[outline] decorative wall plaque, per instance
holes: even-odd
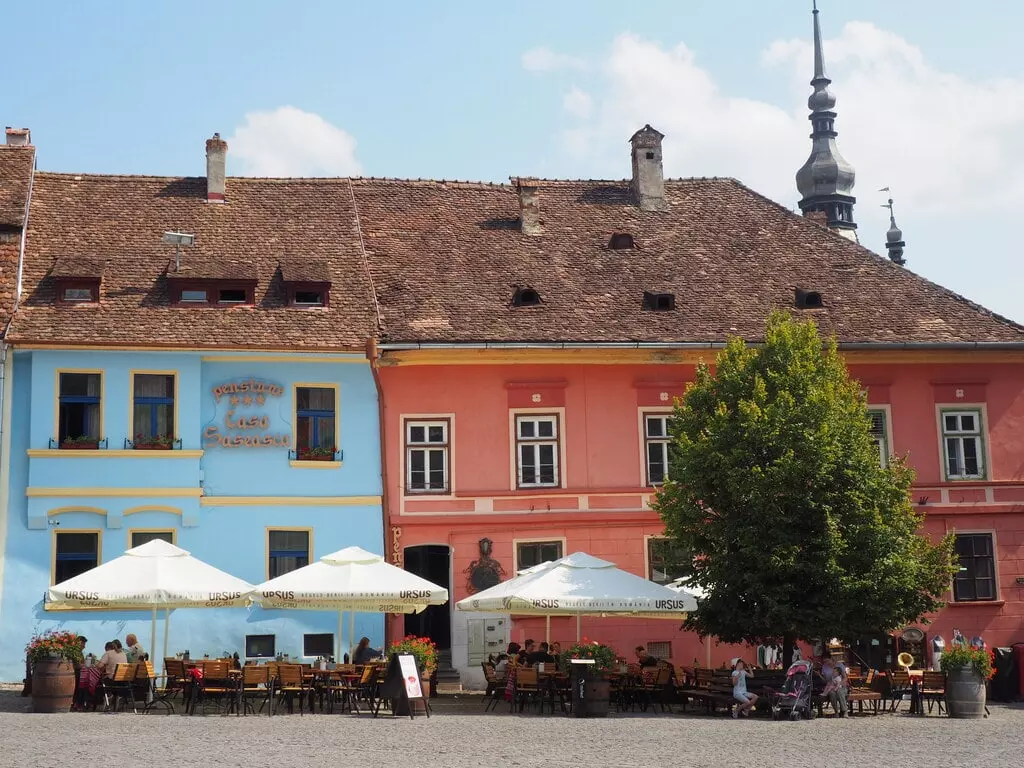
[[[493,542],[488,538],[481,538],[478,543],[480,555],[479,559],[473,561],[464,571],[468,575],[467,584],[467,590],[470,595],[495,586],[505,579],[505,572],[500,562],[491,557]]]

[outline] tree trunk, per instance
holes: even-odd
[[[790,633],[786,633],[783,637],[783,652],[782,656],[783,662],[783,668],[786,669],[793,663],[793,654],[796,647],[796,638],[794,634]]]

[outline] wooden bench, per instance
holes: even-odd
[[[685,713],[687,704],[692,703],[699,705],[709,714],[723,708],[728,715],[737,703],[733,695],[733,684],[730,670],[697,668],[692,675],[696,685],[691,688],[682,688],[677,691],[677,696]],[[747,690],[759,697],[757,708],[763,712],[770,707],[772,693],[781,689],[785,679],[785,672],[780,670],[754,670],[754,677],[747,679]]]

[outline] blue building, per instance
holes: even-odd
[[[373,304],[345,180],[325,185],[306,181],[223,180],[225,144],[216,137],[208,143],[208,179],[84,176],[32,172],[18,303],[5,340],[2,504],[0,508],[0,646],[10,650],[0,661],[0,680],[20,680],[23,670],[17,652],[36,631],[65,627],[90,637],[89,649],[102,652],[102,642],[134,631],[148,649],[150,613],[53,610],[44,600],[46,588],[157,537],[255,585],[349,545],[384,553],[378,391],[364,345],[374,329]],[[178,610],[170,616],[170,653],[315,656],[333,652],[339,617],[332,613],[252,609]],[[360,614],[355,629],[378,645],[384,640],[383,616]],[[292,217],[296,204],[322,215]],[[14,152],[0,153],[0,174]]]

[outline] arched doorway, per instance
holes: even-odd
[[[447,589],[451,596],[451,559],[449,546],[439,545],[420,545],[406,548],[404,552],[404,565],[406,570]],[[406,614],[404,621],[405,635],[427,636],[436,644],[440,654],[450,654],[451,644],[451,603],[438,606],[429,606],[420,614]]]

